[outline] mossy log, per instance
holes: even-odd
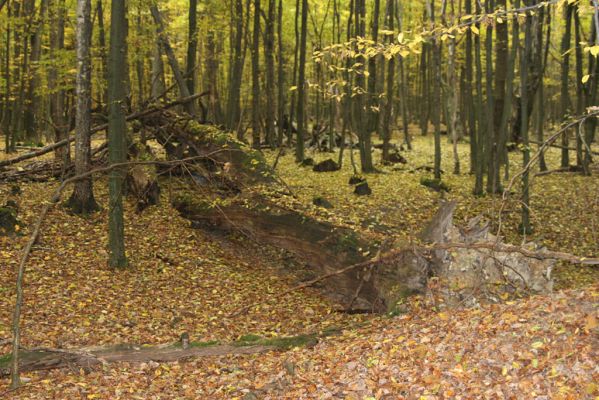
[[[377,244],[370,242],[351,229],[338,227],[326,222],[321,222],[295,211],[282,208],[266,199],[255,197],[249,202],[212,207],[209,203],[196,200],[189,196],[177,198],[173,204],[182,216],[192,221],[193,226],[204,229],[229,232],[238,231],[261,243],[265,243],[290,252],[303,261],[314,274],[322,275],[334,272],[345,266],[361,263],[370,259],[378,250]],[[373,268],[354,269],[331,277],[323,281],[325,293],[335,301],[346,307],[346,311],[384,312],[393,307],[399,297],[423,291],[427,281],[427,265],[423,259],[409,252],[390,262]]]

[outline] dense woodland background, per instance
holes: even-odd
[[[0,0],[0,257],[11,268],[0,268],[0,349],[13,354],[0,357],[0,377],[12,374],[10,396],[132,398],[137,390],[168,398],[403,398],[504,397],[534,393],[565,399],[591,398],[599,393],[596,376],[599,213],[598,149],[599,0],[97,0]],[[154,345],[141,350],[121,342]]]

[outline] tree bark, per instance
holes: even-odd
[[[161,13],[160,12],[155,4],[149,7],[154,20],[154,21],[157,26],[157,32],[160,43],[166,55],[180,92],[182,98],[190,97],[189,89],[185,80],[173,49],[166,35]],[[186,111],[191,115],[196,116],[197,114],[196,107],[194,102],[190,102],[185,105]]]
[[[307,28],[308,6],[308,0],[302,0],[301,27],[301,36],[299,50],[298,81],[298,98],[297,109],[298,127],[295,157],[297,162],[300,162],[304,160],[304,148],[305,126],[305,94],[306,90],[305,77],[307,45]]]
[[[260,121],[261,117],[260,96],[260,73],[259,58],[260,36],[260,17],[261,7],[260,0],[254,0],[253,38],[251,56],[252,54],[252,147],[257,149],[260,148],[261,140],[261,130]]]
[[[126,41],[127,37],[126,3],[121,0],[112,0],[111,10],[110,48],[108,93],[109,97],[108,148],[110,164],[122,163],[126,161],[126,122],[125,118],[126,102],[126,82],[125,69],[121,67],[127,63]],[[122,195],[124,179],[126,174],[123,168],[116,168],[110,172],[109,179],[109,248],[110,252],[109,265],[114,268],[125,268],[128,264],[125,252],[123,205]]]
[[[92,32],[91,17],[91,0],[78,0],[77,5],[77,65],[76,92],[77,96],[76,111],[75,146],[75,174],[80,175],[89,171],[91,164],[91,92],[92,88],[91,75],[91,36]],[[88,214],[99,209],[94,197],[92,176],[75,182],[74,190],[68,202],[69,207],[77,214]]]

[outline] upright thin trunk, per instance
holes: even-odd
[[[80,175],[88,172],[91,166],[91,137],[90,133],[91,125],[91,51],[90,53],[92,28],[91,19],[91,0],[78,0],[77,5],[77,64],[76,93],[77,97],[76,108],[75,149],[75,174]],[[87,214],[99,209],[94,199],[92,177],[87,178],[76,181],[73,192],[69,200],[69,206],[76,214]]]
[[[581,32],[582,27],[580,21],[578,10],[578,4],[573,13],[575,25],[574,24],[575,36],[576,80],[576,115],[579,116],[583,114],[584,110],[584,84],[582,83],[583,75],[583,52],[581,43],[582,39]],[[576,165],[581,168],[585,174],[589,173],[584,168],[583,144],[584,138],[584,124],[580,127],[583,129],[578,129],[576,136]]]
[[[364,65],[365,61],[363,56],[359,56],[356,61],[361,65],[356,72],[355,82],[359,92],[354,97],[354,117],[356,130],[358,134],[360,154],[361,166],[362,172],[367,173],[373,172],[374,168],[372,159],[371,142],[371,133],[368,128],[368,113],[365,113],[364,106],[364,94],[365,90]],[[355,0],[354,3],[355,8],[354,15],[356,19],[355,28],[355,37],[365,37],[365,0]]]
[[[468,135],[470,139],[470,173],[475,174],[475,167],[477,156],[477,133],[475,107],[474,103],[473,72],[473,58],[472,53],[473,49],[472,36],[472,32],[469,28],[466,33],[465,42],[465,94],[464,98],[467,117]],[[465,11],[466,15],[472,15],[472,0],[465,0]]]
[[[6,28],[5,55],[5,69],[4,73],[5,87],[4,99],[2,117],[2,129],[5,134],[5,152],[9,153],[13,150],[11,149],[10,130],[11,108],[10,100],[11,92],[10,56],[10,48],[12,28],[11,19],[11,4],[7,8]]]
[[[441,100],[440,84],[441,80],[441,49],[437,39],[433,38],[432,43],[434,80],[433,87],[433,104],[440,104]],[[440,126],[441,110],[439,106],[433,113],[433,121],[435,129],[434,142],[434,175],[435,179],[441,180],[441,128]],[[434,27],[435,23],[435,9],[434,0],[429,0],[428,6],[430,10],[428,10],[431,23]]]
[[[227,98],[227,104],[226,127],[230,130],[234,130],[238,127],[240,115],[240,93],[243,71],[244,58],[242,53],[243,25],[243,4],[242,0],[234,0],[234,7],[231,8],[231,25],[235,27],[234,34],[232,41],[232,63],[230,71],[230,79]]]
[[[487,149],[486,153],[487,175],[487,193],[498,193],[499,189],[499,183],[496,178],[499,176],[495,169],[498,145],[495,133],[494,114],[495,108],[494,104],[493,81],[494,76],[493,65],[493,27],[490,23],[486,29],[485,47],[486,65],[486,83],[487,105],[486,109],[487,113],[487,131],[486,135]],[[487,0],[485,4],[487,13],[492,12],[492,0]]]
[[[25,113],[25,131],[27,139],[32,140],[39,140],[40,136],[40,130],[42,117],[41,115],[42,95],[37,91],[41,83],[39,68],[39,62],[41,58],[42,50],[42,37],[43,29],[46,19],[48,0],[40,0],[39,15],[32,28],[33,30],[31,37],[31,45],[30,66],[27,99]]]
[[[198,0],[189,0],[188,25],[188,41],[186,65],[186,82],[190,96],[194,94],[196,90],[196,62],[198,38],[197,35],[197,8]]]
[[[571,34],[572,16],[574,8],[574,5],[568,4],[565,10],[565,30],[562,39],[560,53],[562,54],[561,83],[560,100],[561,111],[564,115],[564,119],[567,120],[572,114],[571,104],[569,96],[569,78],[570,54]],[[561,166],[564,168],[569,166],[569,153],[568,149],[569,143],[569,132],[565,132],[562,136]]]
[[[514,17],[512,31],[512,47],[509,53],[507,63],[505,81],[505,92],[497,90],[497,86],[502,84],[496,80],[496,93],[506,94],[500,105],[502,109],[501,113],[500,122],[498,126],[498,132],[495,136],[498,144],[497,153],[494,159],[494,180],[498,190],[502,189],[499,184],[500,180],[500,169],[501,161],[504,161],[506,165],[506,175],[509,170],[507,163],[507,137],[508,123],[513,111],[513,90],[515,74],[515,66],[519,40],[519,24],[517,18]],[[520,0],[515,0],[514,7],[520,8]]]
[[[523,106],[528,105],[528,92],[527,88],[528,82],[528,71],[527,60],[532,48],[531,16],[527,13],[525,25],[525,43],[524,48],[521,54],[520,63],[521,98]],[[530,218],[530,214],[529,173],[529,169],[525,169],[522,178],[522,216],[521,229],[522,233],[526,235],[531,233]],[[527,166],[530,160],[530,154],[528,134],[528,112],[521,112],[521,136],[523,143],[523,166]]]
[[[252,146],[255,148],[260,148],[261,136],[261,132],[260,121],[261,117],[260,96],[260,73],[259,58],[260,36],[260,13],[261,9],[260,0],[254,0],[253,40],[251,56],[252,54]]]
[[[160,43],[166,55],[180,92],[181,97],[185,98],[190,96],[190,92],[184,77],[173,49],[166,35],[162,17],[156,5],[154,3],[150,8],[154,21],[157,26],[157,32]],[[197,115],[195,102],[187,102],[185,106],[186,111],[191,115]]]
[[[156,100],[166,92],[166,87],[164,73],[164,64],[162,58],[161,52],[160,45],[157,40],[153,47],[152,57],[151,62],[151,88],[152,98]]]
[[[275,94],[275,68],[274,64],[275,42],[275,29],[276,7],[275,0],[268,0],[268,12],[266,22],[264,38],[265,61],[266,71],[266,127],[266,141],[273,149],[275,146],[275,122],[276,108],[275,104],[276,99]]]
[[[285,62],[283,48],[283,0],[279,0],[278,7],[277,27],[278,49],[278,99],[277,103],[278,111],[277,115],[278,127],[278,145],[282,147],[283,141],[283,130],[282,126],[285,112],[285,75],[284,68]]]
[[[50,84],[53,89],[53,93],[51,97],[51,109],[52,123],[54,127],[56,143],[66,138],[68,134],[67,126],[64,115],[65,95],[64,90],[60,89],[59,76],[58,68],[52,65],[50,73]],[[64,27],[65,23],[64,19],[65,9],[65,5],[64,0],[58,0],[54,8],[53,28],[50,32],[51,52],[60,53],[64,47]],[[70,164],[70,150],[69,146],[59,147],[55,152],[55,159],[65,166]]]
[[[96,10],[98,22],[98,44],[100,53],[101,65],[101,75],[103,79],[107,82],[108,75],[107,58],[107,50],[105,34],[104,21],[104,16],[103,9],[102,0],[97,0],[96,6]],[[107,88],[104,83],[101,88],[100,98],[100,102],[102,106],[106,106],[108,97]]]
[[[299,53],[298,90],[298,102],[297,106],[298,128],[296,147],[296,161],[300,162],[304,160],[304,148],[305,126],[305,93],[306,89],[305,80],[306,58],[307,48],[307,28],[308,6],[308,0],[302,0],[301,29],[301,35]]]
[[[392,56],[388,62],[387,77],[386,100],[384,118],[382,126],[383,146],[383,154],[382,156],[383,160],[387,160],[389,156],[389,145],[391,137],[391,126],[393,110],[393,97],[395,66],[395,57]],[[387,0],[385,21],[386,29],[390,31],[394,31],[394,4],[395,0]],[[401,100],[404,102],[405,98]]]
[[[221,124],[223,120],[218,87],[218,75],[219,63],[216,51],[215,34],[213,30],[209,30],[206,36],[206,69],[205,73],[206,83],[205,87],[207,87],[210,93],[209,96],[209,112],[212,117],[213,122],[217,124]]]
[[[377,60],[378,56],[371,56],[368,61],[368,103],[367,114],[368,118],[367,123],[367,129],[370,134],[377,129],[379,117],[379,113],[375,110],[378,104],[377,81]],[[374,7],[372,19],[372,40],[375,46],[378,41],[379,21],[380,11],[380,0],[374,0]]]
[[[127,26],[125,2],[121,0],[112,0],[111,7],[109,70],[108,95],[109,103],[108,138],[109,164],[125,163],[126,159],[126,94],[127,82],[126,71],[122,66],[127,64],[126,40],[127,36]],[[125,172],[125,168],[115,168],[110,172],[109,179],[109,246],[110,252],[109,265],[114,268],[123,268],[127,266],[127,260],[125,252],[123,206],[122,195]]]
[[[475,61],[476,71],[476,97],[477,99],[474,110],[476,117],[478,127],[476,131],[476,154],[475,177],[475,186],[473,192],[474,195],[479,196],[483,195],[484,173],[484,160],[485,142],[483,132],[483,128],[485,125],[484,113],[482,108],[483,102],[483,82],[481,48],[481,42],[480,35],[476,34],[474,40]],[[477,3],[476,12],[480,13],[480,3]],[[480,33],[480,24],[475,24],[476,28]]]

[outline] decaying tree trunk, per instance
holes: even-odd
[[[106,364],[120,362],[136,363],[151,362],[174,362],[179,360],[213,356],[249,354],[253,354],[276,350],[277,346],[260,345],[238,346],[230,344],[216,345],[211,346],[183,348],[171,345],[167,346],[155,346],[151,347],[131,345],[119,345],[115,346],[73,350],[49,349],[25,350],[21,352],[21,357],[19,361],[21,371],[25,372],[74,367],[81,368],[86,370]],[[10,372],[9,366],[4,362],[0,362],[0,376],[7,376]]]
[[[126,185],[128,194],[135,198],[137,212],[140,212],[149,206],[158,204],[160,197],[160,188],[157,181],[141,166],[136,166],[130,169],[126,177]]]
[[[482,302],[496,302],[509,296],[533,292],[544,292],[552,289],[551,270],[554,262],[543,258],[535,259],[518,252],[508,251],[476,218],[464,230],[454,226],[452,220],[455,203],[444,203],[421,236],[430,246],[388,248],[386,253],[352,230],[312,219],[303,214],[280,207],[264,198],[254,196],[225,206],[213,207],[209,202],[195,200],[189,196],[175,200],[174,205],[183,216],[192,221],[195,228],[228,232],[238,231],[256,241],[286,250],[305,262],[308,268],[316,275],[331,275],[322,281],[326,295],[346,307],[346,311],[383,312],[393,310],[401,299],[414,294],[423,294],[427,292],[430,278],[435,276],[445,305],[472,305]],[[375,253],[379,254],[373,261],[368,262]]]

